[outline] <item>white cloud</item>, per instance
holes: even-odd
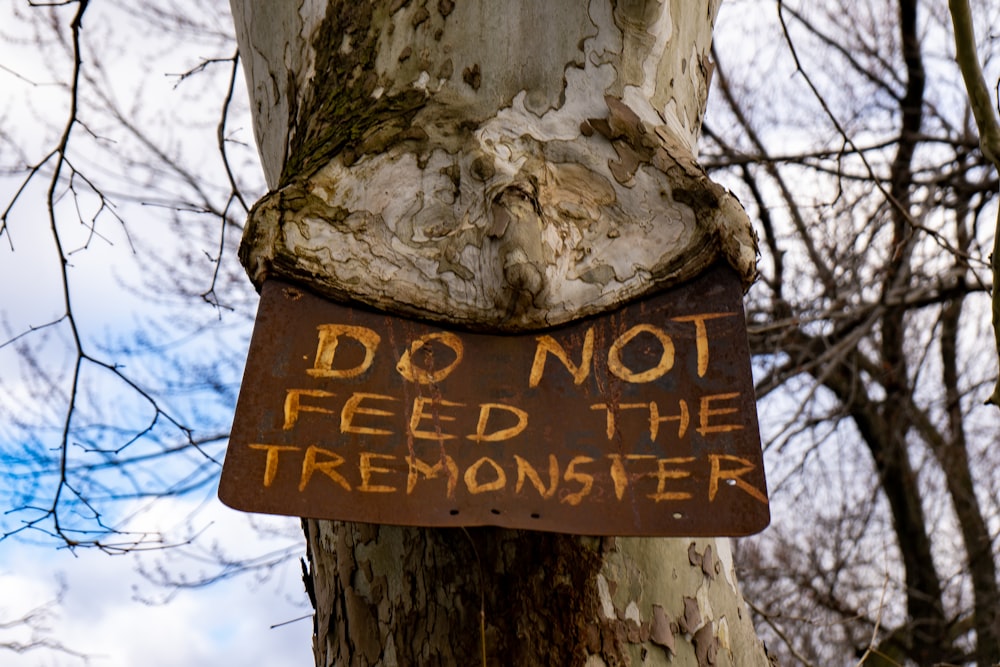
[[[156,598],[163,594],[137,571],[137,555],[111,556],[91,550],[77,553],[10,541],[0,544],[0,621],[14,617],[57,597],[61,580],[66,582],[66,592],[49,623],[52,638],[74,650],[92,656],[90,664],[96,667],[215,667],[220,664],[290,667],[311,664],[311,619],[270,628],[310,613],[300,579],[298,562],[293,558],[279,567],[267,581],[255,582],[252,577],[238,577],[201,588],[181,591],[164,604],[148,604],[140,598]],[[252,528],[246,516],[227,509],[216,503],[209,508],[214,524],[201,536],[236,554],[255,555],[290,544],[290,537],[269,537]],[[84,664],[78,659],[57,653],[36,651],[19,655],[0,651],[0,661],[5,667],[72,666]],[[190,507],[174,501],[162,503],[157,510],[164,518],[188,515]],[[170,570],[178,574],[183,564],[192,573],[195,563],[174,558],[164,551]],[[274,526],[296,529],[297,520],[268,520]],[[147,552],[141,560],[148,566],[157,555]],[[11,635],[0,634],[0,644]]]

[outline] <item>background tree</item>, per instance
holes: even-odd
[[[775,503],[796,506],[796,523],[781,522],[742,550],[760,617],[785,641],[787,658],[822,665],[855,649],[870,664],[997,663],[1000,659],[996,550],[995,409],[983,406],[996,364],[988,339],[990,273],[987,260],[994,231],[996,176],[981,152],[959,72],[954,64],[951,19],[944,4],[900,0],[860,6],[837,3],[779,3],[777,15],[756,24],[757,39],[773,44],[744,65],[717,49],[721,65],[716,77],[719,106],[707,129],[711,159],[761,223],[762,281],[751,293],[752,345],[760,365],[758,392],[768,424]],[[979,7],[978,23],[990,26],[998,7]],[[992,67],[992,40],[978,46]],[[801,533],[804,518],[823,529]],[[808,495],[798,481],[811,478]]]

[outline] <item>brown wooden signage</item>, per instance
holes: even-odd
[[[331,519],[422,526],[494,525],[592,535],[731,536],[755,533],[767,526],[769,515],[739,280],[728,267],[719,266],[691,282],[609,314],[546,331],[516,336],[469,333],[332,303],[278,280],[265,282],[219,491],[224,503],[241,510]]]

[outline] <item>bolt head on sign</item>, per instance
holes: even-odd
[[[239,510],[317,518],[430,527],[487,525],[593,535],[736,536],[759,532],[770,522],[739,277],[722,264],[694,280],[611,313],[548,330],[517,335],[494,335],[456,330],[329,302],[291,284],[269,279],[264,285],[218,494],[225,503]]]

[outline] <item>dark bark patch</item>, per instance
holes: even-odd
[[[613,176],[619,183],[624,185],[631,181],[635,174],[641,163],[645,161],[643,156],[626,143],[615,141],[613,146],[618,156],[618,161],[609,161],[608,165]]]
[[[650,639],[653,643],[663,647],[671,654],[676,655],[676,650],[675,639],[672,627],[673,623],[667,611],[660,605],[655,604],[652,606],[653,616],[650,631]]]
[[[707,545],[702,558],[702,562],[701,566],[703,574],[710,580],[714,579],[715,575],[714,559],[711,545]]]
[[[707,545],[703,554],[699,554],[696,549],[696,545],[693,541],[689,546],[688,551],[688,555],[689,561],[692,566],[700,568],[705,577],[711,580],[715,577],[717,570],[715,561],[711,545]]]
[[[430,14],[426,7],[420,7],[414,14],[411,22],[414,28],[418,27],[425,22],[430,19]]]
[[[698,604],[695,598],[685,596],[683,599],[684,605],[684,614],[678,621],[679,628],[682,632],[693,635],[697,629],[701,626],[702,620]]]
[[[481,72],[479,64],[477,63],[470,67],[466,67],[463,71],[463,81],[475,90],[479,90],[482,80]]]
[[[695,542],[691,542],[688,548],[688,552],[689,563],[693,566],[700,567],[702,564],[702,557],[697,551]]]
[[[375,94],[381,84],[374,70],[381,27],[386,19],[385,12],[394,13],[407,4],[405,0],[398,0],[380,12],[374,12],[370,6],[347,0],[330,0],[323,21],[315,33],[312,44],[316,55],[315,70],[324,74],[310,80],[298,107],[292,110],[288,154],[280,181],[281,185],[306,178],[338,154],[345,153],[345,163],[351,163],[363,154],[360,144],[373,134],[393,136],[385,128],[394,128],[397,133],[408,128],[413,117],[427,99],[422,91],[410,87],[397,94]],[[346,54],[341,48],[345,35],[350,37],[352,48]]]
[[[713,634],[711,624],[707,623],[695,633],[692,640],[694,646],[697,663],[699,667],[707,667],[717,664],[717,656],[719,648],[719,639]]]
[[[641,626],[632,619],[626,619],[623,624],[625,626],[627,639],[631,643],[638,643],[642,641],[642,637]]]

